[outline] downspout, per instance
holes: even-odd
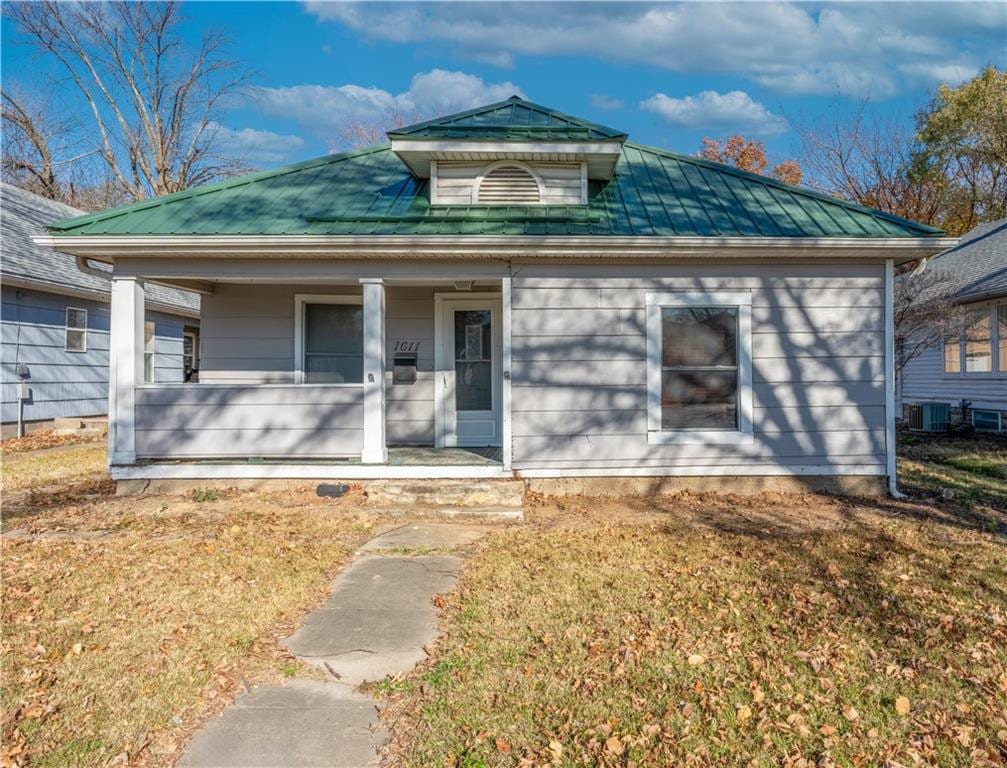
[[[897,475],[895,413],[895,356],[894,309],[894,259],[885,259],[884,274],[885,351],[884,357],[885,367],[885,422],[886,468],[889,494],[896,499],[903,499],[907,497],[898,490]]]

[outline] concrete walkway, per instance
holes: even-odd
[[[385,530],[362,546],[357,558],[336,578],[329,599],[310,615],[285,645],[299,658],[325,671],[328,681],[294,680],[283,686],[263,686],[239,697],[233,705],[194,736],[178,765],[184,768],[358,768],[379,763],[378,749],[387,739],[377,716],[378,701],[355,690],[358,684],[407,672],[425,657],[424,648],[437,637],[437,613],[432,598],[453,588],[462,560],[457,554],[430,554],[430,550],[452,550],[475,542],[490,529],[484,526],[425,523],[396,526]],[[411,549],[424,554],[409,555]]]

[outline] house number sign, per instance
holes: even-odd
[[[397,340],[394,342],[393,353],[418,353],[420,346],[420,341],[416,340]]]

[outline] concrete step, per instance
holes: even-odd
[[[523,503],[524,482],[512,479],[416,480],[389,480],[372,480],[365,485],[369,503],[381,507],[396,507],[400,508],[421,507],[432,509],[520,509]]]
[[[57,435],[101,435],[107,430],[107,417],[60,417],[55,419],[53,425]]]

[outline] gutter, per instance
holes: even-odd
[[[110,294],[96,289],[89,289],[41,281],[19,276],[9,275],[3,275],[3,284],[40,292],[87,299],[106,304],[110,303]],[[162,302],[146,297],[145,304],[147,308],[168,314],[196,319],[200,319],[199,311],[195,309],[178,305]],[[107,272],[103,272],[103,276],[107,281],[112,276]]]
[[[215,235],[137,236],[115,235],[65,236],[39,235],[32,238],[34,243],[79,256],[112,258],[136,256],[173,258],[199,256],[288,257],[295,255],[323,258],[368,256],[398,258],[470,258],[474,257],[509,258],[726,258],[895,258],[904,263],[945,250],[958,240],[944,237],[852,238],[688,237],[530,236],[394,236],[318,235]]]

